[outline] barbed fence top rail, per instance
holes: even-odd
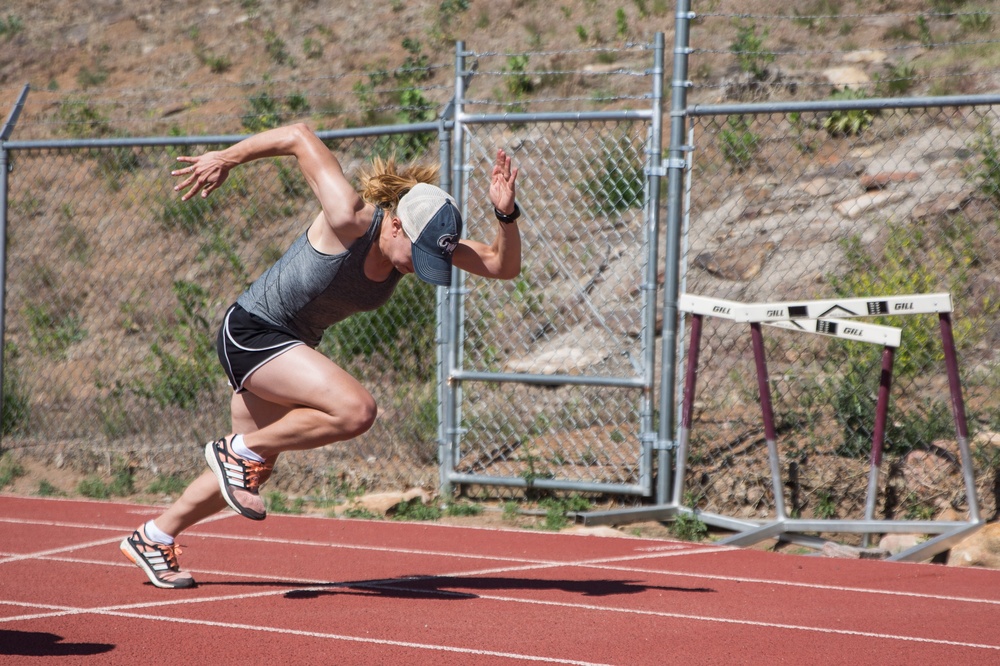
[[[933,108],[1000,104],[1000,94],[982,94],[980,95],[960,95],[940,97],[874,98],[843,100],[764,102],[729,104],[698,104],[690,106],[687,110],[687,115],[695,117],[748,114],[839,111],[844,110],[870,110],[916,108]]]
[[[230,134],[222,135],[165,136],[157,137],[125,137],[82,139],[57,139],[10,141],[2,142],[3,148],[9,150],[42,149],[110,148],[121,147],[148,147],[217,144],[234,144],[252,135],[250,134]],[[436,131],[441,127],[439,122],[427,122],[332,130],[324,130],[315,132],[321,140],[347,139],[376,136],[385,136]]]

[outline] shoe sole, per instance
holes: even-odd
[[[264,520],[266,517],[266,513],[261,515],[248,514],[236,502],[231,496],[228,487],[224,470],[222,470],[214,452],[215,446],[215,442],[209,442],[205,448],[205,455],[208,466],[214,474],[218,482],[223,497],[230,508],[242,516],[254,520]]]
[[[173,585],[159,579],[140,554],[135,550],[127,537],[120,542],[120,549],[123,554],[146,574],[152,584],[157,587],[163,589],[182,589],[196,586],[192,581],[192,585]]]

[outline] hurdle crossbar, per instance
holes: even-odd
[[[761,308],[764,312],[775,313],[782,308],[782,304],[753,304],[747,305],[727,300],[701,296],[683,295],[679,302],[679,310],[695,315],[710,316],[739,322],[752,323],[759,322],[774,327],[850,340],[854,340],[898,348],[901,342],[901,328],[853,321],[846,321],[836,318],[797,318],[786,320],[773,319],[765,320],[757,314],[747,314],[747,308]],[[783,311],[788,311],[786,306]],[[798,308],[803,306],[792,306]]]
[[[743,304],[736,310],[734,318],[738,321],[752,322],[757,321],[761,322],[786,321],[800,319],[839,318],[848,318],[893,315],[937,314],[953,312],[950,294],[944,293],[893,296],[845,298],[808,301]]]

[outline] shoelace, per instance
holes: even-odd
[[[179,570],[178,556],[184,553],[179,544],[168,545],[160,544],[151,544],[158,550],[164,554],[169,568],[173,570]]]
[[[243,459],[243,463],[245,470],[246,488],[252,492],[256,492],[260,485],[260,477],[265,472],[271,472],[274,467],[251,460]]]

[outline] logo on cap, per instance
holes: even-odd
[[[459,239],[457,235],[453,234],[446,234],[439,237],[437,243],[438,247],[442,249],[447,255],[452,255],[458,245]]]

